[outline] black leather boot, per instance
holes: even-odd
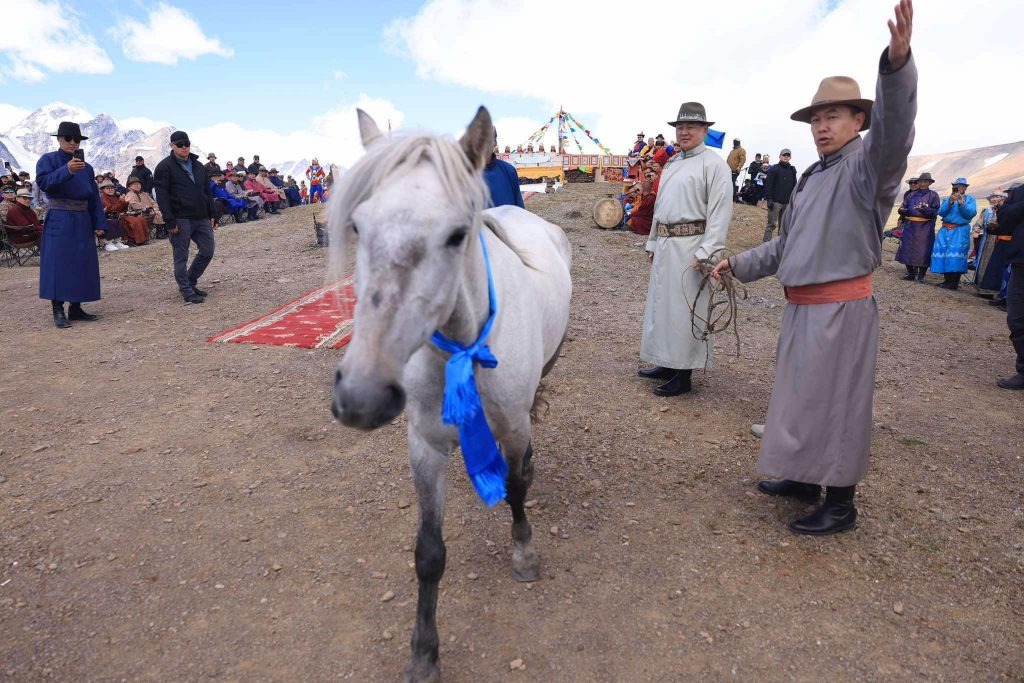
[[[59,328],[69,328],[71,325],[66,316],[64,310],[64,301],[51,301],[53,314],[54,325]]]
[[[691,381],[692,369],[678,370],[667,382],[652,389],[655,395],[668,397],[683,394],[691,391]]]
[[[917,282],[922,283],[925,281],[925,276],[927,272],[928,268],[926,267],[918,267],[917,272]]]
[[[759,491],[768,495],[775,496],[793,497],[805,503],[816,503],[820,500],[821,492],[821,485],[812,484],[783,479],[785,480],[763,480],[758,485]]]
[[[658,379],[667,380],[674,376],[678,372],[674,369],[657,366],[652,366],[654,367],[638,370],[638,376],[647,379]]]
[[[908,281],[912,281],[916,279],[917,275],[917,267],[909,265],[905,266],[907,273],[902,279]]]
[[[68,311],[68,319],[74,321],[93,321],[97,320],[99,316],[87,313],[82,308],[80,303],[74,302],[70,304]]]
[[[855,486],[841,487],[828,486],[826,490],[826,496],[824,504],[808,516],[791,522],[788,526],[793,533],[818,536],[830,535],[855,528],[857,513],[854,503]]]

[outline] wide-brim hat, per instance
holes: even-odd
[[[933,178],[929,172],[925,172],[920,174],[921,175],[915,179],[919,182],[935,182]]]
[[[916,177],[911,177],[906,180],[907,184],[918,182],[920,178]]]
[[[129,187],[133,184],[137,183],[141,185],[143,181],[139,178],[134,176],[130,176],[126,181],[125,186]]]
[[[798,110],[791,115],[791,120],[810,123],[813,110],[824,106],[847,105],[863,111],[866,117],[861,131],[869,129],[873,100],[862,98],[859,85],[853,78],[842,76],[834,76],[825,78],[821,81],[810,105]]]
[[[988,198],[990,199],[998,197],[1005,199],[1009,197],[1008,193],[1001,191],[996,190],[991,193]]]
[[[680,107],[676,120],[667,122],[671,126],[675,126],[681,123],[689,122],[710,125],[714,125],[714,121],[707,121],[705,106],[698,102],[685,102]]]
[[[964,177],[959,177],[953,181],[952,185],[962,185],[966,187],[970,185]]]
[[[217,158],[215,154],[213,153],[209,153],[207,156],[208,159],[215,159]]]
[[[98,184],[98,188],[100,189],[104,189],[108,187],[113,188],[115,187],[114,183],[108,180],[104,180]]]
[[[57,132],[51,135],[54,137],[71,137],[80,140],[85,140],[90,139],[82,134],[81,129],[78,123],[63,121],[59,123]]]
[[[24,188],[17,190],[16,196],[21,197],[32,198],[33,196],[32,192],[28,189]]]

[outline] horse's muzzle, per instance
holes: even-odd
[[[395,382],[350,381],[345,379],[340,369],[336,369],[332,405],[332,413],[336,419],[348,426],[368,431],[375,429],[392,420],[400,414],[405,407],[406,395],[404,389]]]

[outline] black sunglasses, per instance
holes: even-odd
[[[70,143],[74,142],[79,143],[81,143],[82,139],[77,137],[71,136],[62,136],[62,138],[65,142]]]
[[[173,144],[175,147],[180,149],[182,148],[186,148],[190,147],[190,142],[178,142]]]

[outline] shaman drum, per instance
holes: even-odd
[[[617,199],[611,198],[599,199],[594,205],[593,210],[593,217],[596,224],[603,229],[613,229],[620,226],[624,215],[624,211],[621,204]]]

